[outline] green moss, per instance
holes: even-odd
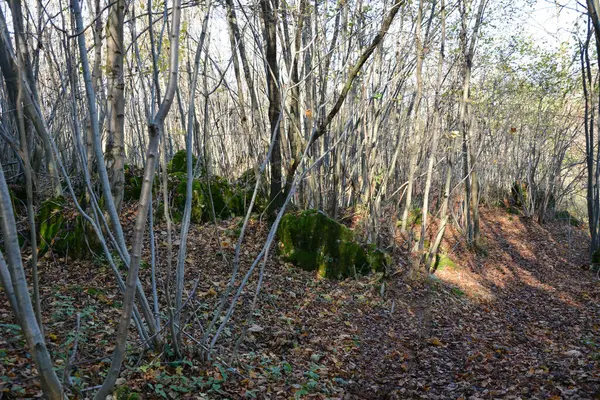
[[[113,398],[117,400],[141,400],[142,398],[140,394],[131,390],[132,389],[126,386],[119,386],[114,390],[113,394]]]
[[[9,185],[9,193],[14,211],[16,215],[25,215],[27,212],[26,208],[27,200],[27,194],[25,185]]]
[[[600,248],[598,249],[596,249],[592,256],[592,264],[600,264]]]
[[[527,190],[527,184],[519,181],[515,181],[511,187],[511,193],[512,203],[518,207],[522,207],[524,202],[526,205],[528,200],[527,197],[528,193]]]
[[[126,201],[139,200],[141,193],[142,184],[143,180],[143,170],[135,167],[136,166],[125,165],[124,172],[124,200]]]
[[[210,221],[215,217],[218,219],[225,219],[235,215],[242,215],[244,207],[239,205],[239,198],[233,187],[222,177],[214,176],[207,183],[206,178],[194,179],[192,183],[192,206],[191,221],[197,223]],[[177,220],[177,214],[181,218],[185,207],[185,203],[187,187],[187,177],[185,173],[175,173],[170,176],[173,188],[173,205],[172,214],[174,215],[173,219]],[[213,202],[211,207],[211,197]]]
[[[420,225],[422,222],[422,209],[418,207],[417,207],[410,209],[407,220],[407,225],[409,226],[413,226]],[[400,218],[396,223],[398,227],[400,226],[402,222]]]
[[[167,166],[167,171],[169,174],[179,172],[187,172],[187,150],[181,150],[176,152],[171,160]],[[196,157],[192,154],[192,166],[195,166],[197,161]]]
[[[520,210],[517,208],[513,206],[509,206],[506,210],[508,214],[514,215],[518,215],[520,214]]]
[[[392,261],[391,256],[383,251],[377,248],[374,244],[367,245],[367,258],[372,271],[374,272],[381,271],[386,271],[388,266],[390,266]]]
[[[233,196],[230,200],[230,208],[235,211],[236,215],[245,215],[246,212],[252,198],[257,181],[255,170],[250,168],[241,175],[235,182],[232,188],[233,192]],[[268,206],[268,186],[266,177],[262,176],[258,190],[253,209],[254,212],[261,212]]]
[[[455,269],[457,269],[457,266],[451,258],[444,254],[439,254],[439,252],[436,256],[436,261],[434,265],[434,270]]]
[[[568,221],[570,225],[576,227],[580,227],[583,223],[578,219],[571,215],[569,211],[565,210],[562,211],[559,211],[555,213],[555,219],[563,221]]]
[[[364,249],[355,239],[354,232],[348,228],[329,218],[320,211],[308,210],[297,213],[288,214],[283,217],[278,228],[279,246],[281,254],[285,259],[306,270],[315,271],[322,277],[333,278],[341,278],[350,277],[371,272],[384,270],[389,263],[389,258],[382,252],[374,248]]]
[[[39,252],[40,256],[51,250],[55,254],[59,256],[68,256],[74,259],[82,259],[89,258],[93,252],[100,252],[102,249],[95,234],[89,225],[73,207],[72,208],[62,196],[45,201],[41,206],[37,215],[37,222],[39,233]]]

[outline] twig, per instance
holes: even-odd
[[[78,348],[78,344],[80,327],[81,315],[77,312],[76,319],[75,335],[71,354],[65,367],[63,375],[63,390],[66,385],[72,388],[72,381],[70,375],[71,369],[74,364]]]

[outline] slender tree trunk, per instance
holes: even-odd
[[[444,235],[448,220],[448,212],[452,173],[452,163],[450,157],[448,157],[448,165],[442,203],[440,213],[441,222],[434,240],[429,249],[425,262],[428,271],[431,271],[432,267],[434,266],[438,250],[441,244]]]
[[[271,180],[270,185],[270,198],[269,213],[272,217],[276,215],[275,211],[281,206],[284,198],[282,195],[282,174],[280,141],[281,137],[280,130],[281,96],[279,88],[279,70],[277,58],[277,20],[276,15],[278,8],[278,0],[262,0],[260,1],[264,26],[264,38],[266,49],[266,75],[269,103],[269,110],[268,112],[270,125],[271,139],[274,143],[274,147],[271,154],[270,163]]]
[[[125,0],[117,0],[110,10],[107,26],[107,55],[108,59],[107,66],[107,132],[105,152],[105,162],[115,207],[118,212],[121,208],[124,190],[124,164],[125,158],[124,135],[124,114],[125,110],[123,57],[124,49],[124,16]]]
[[[446,20],[445,0],[441,0],[440,21],[441,26],[440,49],[437,72],[437,78],[435,91],[434,118],[433,135],[427,168],[427,174],[423,199],[422,212],[421,233],[418,248],[421,252],[424,248],[428,219],[429,203],[429,196],[432,182],[433,168],[436,156],[440,132],[442,128],[441,100],[441,94],[443,79],[443,70],[445,55]]]
[[[185,275],[185,259],[187,251],[187,240],[191,217],[192,202],[193,172],[192,152],[193,144],[193,134],[196,117],[195,112],[195,97],[202,53],[210,14],[211,1],[209,0],[203,22],[201,35],[196,50],[193,73],[190,84],[189,105],[187,120],[186,149],[186,172],[187,176],[186,187],[186,196],[183,219],[181,224],[180,245],[179,249],[176,273],[176,287],[175,312],[173,319],[174,329],[176,333],[173,339],[177,353],[181,356],[181,347],[179,343],[180,335],[180,316],[182,305]],[[205,66],[209,64],[208,55],[204,61]],[[204,115],[205,120],[208,119],[208,115]]]
[[[479,235],[478,193],[473,191],[478,191],[477,175],[473,168],[473,164],[474,160],[470,149],[472,133],[472,125],[470,121],[470,85],[475,47],[485,8],[488,0],[480,0],[479,6],[470,39],[467,38],[468,13],[472,0],[461,0],[459,5],[461,16],[461,23],[460,40],[463,53],[462,80],[462,96],[459,107],[459,118],[462,136],[463,178],[465,182],[465,195],[464,206],[466,217],[467,242],[472,245],[478,243]]]
[[[423,0],[419,0],[419,4],[418,9],[416,25],[415,43],[416,51],[416,67],[415,71],[416,81],[415,102],[413,114],[414,116],[414,131],[409,143],[409,147],[410,157],[409,161],[408,184],[406,192],[406,197],[405,204],[401,221],[401,232],[406,232],[408,218],[412,204],[412,199],[414,180],[417,164],[418,149],[420,142],[420,138],[422,127],[422,119],[420,115],[420,106],[422,97],[423,87],[422,77],[423,61],[422,25],[423,4]]]
[[[113,355],[110,369],[102,386],[94,398],[98,400],[103,400],[112,390],[118,377],[125,354],[128,330],[132,315],[142,247],[147,220],[150,200],[155,171],[155,165],[159,150],[159,143],[164,131],[164,121],[172,105],[177,85],[177,79],[179,71],[179,44],[181,13],[181,0],[175,0],[173,5],[170,38],[169,76],[165,95],[153,120],[149,125],[149,142],[140,199],[140,203],[135,224],[130,265],[126,281],[126,287],[122,313],[119,323],[115,348]],[[74,8],[80,20],[81,16],[78,3]]]
[[[294,46],[295,52],[293,56],[291,69],[289,110],[288,139],[291,150],[291,163],[287,173],[285,188],[285,193],[289,193],[294,177],[294,172],[297,168],[300,162],[303,151],[303,143],[301,131],[300,94],[299,64],[300,60],[301,44],[304,16],[307,0],[300,0],[296,31],[294,39]]]
[[[0,271],[8,269],[14,295],[18,309],[12,309],[20,324],[28,346],[41,379],[42,388],[46,396],[53,400],[63,398],[62,386],[53,368],[52,361],[46,346],[42,332],[36,318],[28,289],[19,246],[15,219],[9,194],[4,175],[3,167],[0,165],[0,226],[4,240],[4,246],[7,256],[6,260],[8,267],[3,266],[4,258],[0,252]],[[10,293],[9,288],[5,292]]]

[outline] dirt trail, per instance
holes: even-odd
[[[452,254],[460,268],[438,271],[436,277],[445,285],[453,285],[456,289],[433,291],[432,300],[430,335],[425,344],[417,341],[419,322],[407,324],[406,315],[393,316],[384,325],[365,324],[376,345],[365,350],[365,358],[370,359],[370,366],[358,382],[357,387],[373,387],[370,391],[359,393],[365,397],[414,398],[486,398],[585,399],[600,398],[600,283],[593,272],[580,268],[585,265],[587,246],[584,232],[559,223],[541,226],[497,210],[484,213],[483,234],[487,242],[488,255],[475,256],[458,246]],[[400,365],[386,360],[389,340],[378,340],[380,332],[392,329],[401,339],[407,361]],[[447,247],[454,241],[452,233],[447,241]],[[376,376],[371,368],[377,368]]]

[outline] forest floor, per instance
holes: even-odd
[[[240,346],[234,369],[229,361],[219,358],[206,365],[195,355],[180,361],[169,361],[169,349],[156,353],[136,347],[137,332],[132,327],[130,353],[119,383],[146,398],[233,398],[462,399],[600,399],[600,283],[595,273],[585,268],[588,238],[584,229],[557,222],[541,225],[499,209],[482,211],[482,230],[486,251],[477,253],[466,250],[458,232],[449,231],[444,246],[457,265],[439,271],[425,282],[407,284],[401,257],[397,257],[395,270],[389,277],[371,276],[341,282],[316,278],[314,274],[293,268],[273,255],[267,263],[261,297],[247,336]],[[122,299],[109,268],[100,257],[88,262],[56,259],[49,255],[40,262],[46,338],[59,372],[73,358],[72,380],[75,397],[84,398],[94,392],[88,389],[101,383],[111,353]],[[191,226],[185,278],[189,289],[198,284],[192,303],[196,310],[194,319],[188,313],[187,344],[201,339],[200,322],[205,326],[230,276],[238,219],[211,225]],[[0,291],[0,398],[35,397],[40,394],[36,373],[4,296]],[[247,289],[221,344],[216,347],[217,354],[228,354],[239,333],[239,322],[245,318],[255,287],[256,278]],[[266,239],[266,226],[254,220],[242,252],[241,269],[245,272]],[[158,228],[159,254],[164,260],[166,235]],[[150,285],[150,269],[145,267],[140,272],[144,284]],[[77,352],[72,356],[75,335],[78,343]],[[76,314],[80,314],[80,327],[76,330]]]

